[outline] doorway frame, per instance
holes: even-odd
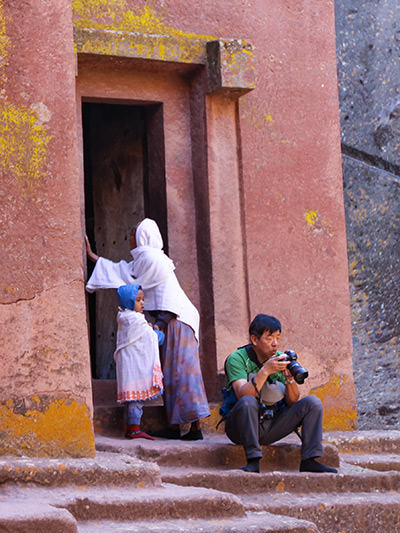
[[[83,98],[98,98],[109,101],[116,97],[114,91],[105,89],[107,82],[103,79],[103,89],[86,92],[79,87],[79,76],[86,70],[101,75],[101,68],[112,63],[124,66],[125,84],[129,85],[127,78],[133,72],[146,72],[151,76],[158,75],[161,82],[173,78],[187,88],[188,110],[184,126],[190,145],[190,172],[185,175],[179,165],[166,166],[168,235],[170,242],[170,254],[176,263],[178,276],[185,291],[199,310],[201,318],[200,340],[200,358],[209,401],[219,397],[220,380],[217,375],[227,354],[227,347],[246,337],[250,314],[249,309],[247,267],[242,194],[243,189],[240,160],[240,132],[237,99],[254,88],[254,76],[251,45],[242,41],[232,40],[202,41],[188,40],[187,46],[193,51],[179,58],[148,56],[145,48],[124,46],[121,50],[115,45],[112,57],[100,44],[104,36],[101,30],[92,31],[81,28],[75,32],[77,60],[77,103]],[[155,96],[144,90],[133,94],[128,91],[116,98],[126,103],[152,102]],[[228,166],[218,155],[210,144],[211,139],[217,141],[216,135],[224,137],[224,151],[228,150]],[[226,290],[226,270],[225,257],[232,255],[230,271],[239,285],[237,291]],[[133,44],[139,40],[152,44],[158,36],[125,35]],[[220,187],[230,170],[229,193],[224,200]],[[165,152],[167,158],[171,148],[179,162],[180,155],[166,137]],[[220,130],[218,121],[221,117],[227,130]],[[177,242],[176,237],[180,227],[183,242]],[[166,107],[169,99],[158,98]],[[170,115],[165,117],[165,123],[174,118]],[[78,124],[82,123],[78,110]],[[231,312],[229,318],[226,312],[229,307]],[[177,206],[184,208],[182,215]]]

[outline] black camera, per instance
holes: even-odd
[[[305,379],[309,376],[308,371],[300,365],[297,361],[297,354],[291,350],[287,350],[284,352],[287,357],[279,359],[282,361],[291,361],[287,366],[287,368],[290,372],[297,384],[303,384]]]
[[[261,424],[264,420],[271,420],[274,416],[274,411],[271,407],[266,405],[263,403],[259,403],[259,420]]]

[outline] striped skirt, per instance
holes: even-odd
[[[193,422],[199,419],[209,416],[210,414],[200,367],[198,344],[191,327],[178,320],[174,319],[169,322],[166,337],[162,348],[161,359],[164,378],[164,395],[168,424],[181,424]]]

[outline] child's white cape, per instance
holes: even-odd
[[[127,309],[119,311],[117,317],[118,328],[117,335],[117,345],[114,357],[116,362],[118,397],[119,402],[134,400],[146,400],[160,395],[163,389],[162,380],[162,374],[159,355],[158,338],[152,327],[146,321],[144,315]]]

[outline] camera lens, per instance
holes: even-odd
[[[298,362],[294,361],[287,366],[287,367],[290,372],[295,380],[298,384],[303,384],[305,380],[308,376],[308,371],[301,366]]]

